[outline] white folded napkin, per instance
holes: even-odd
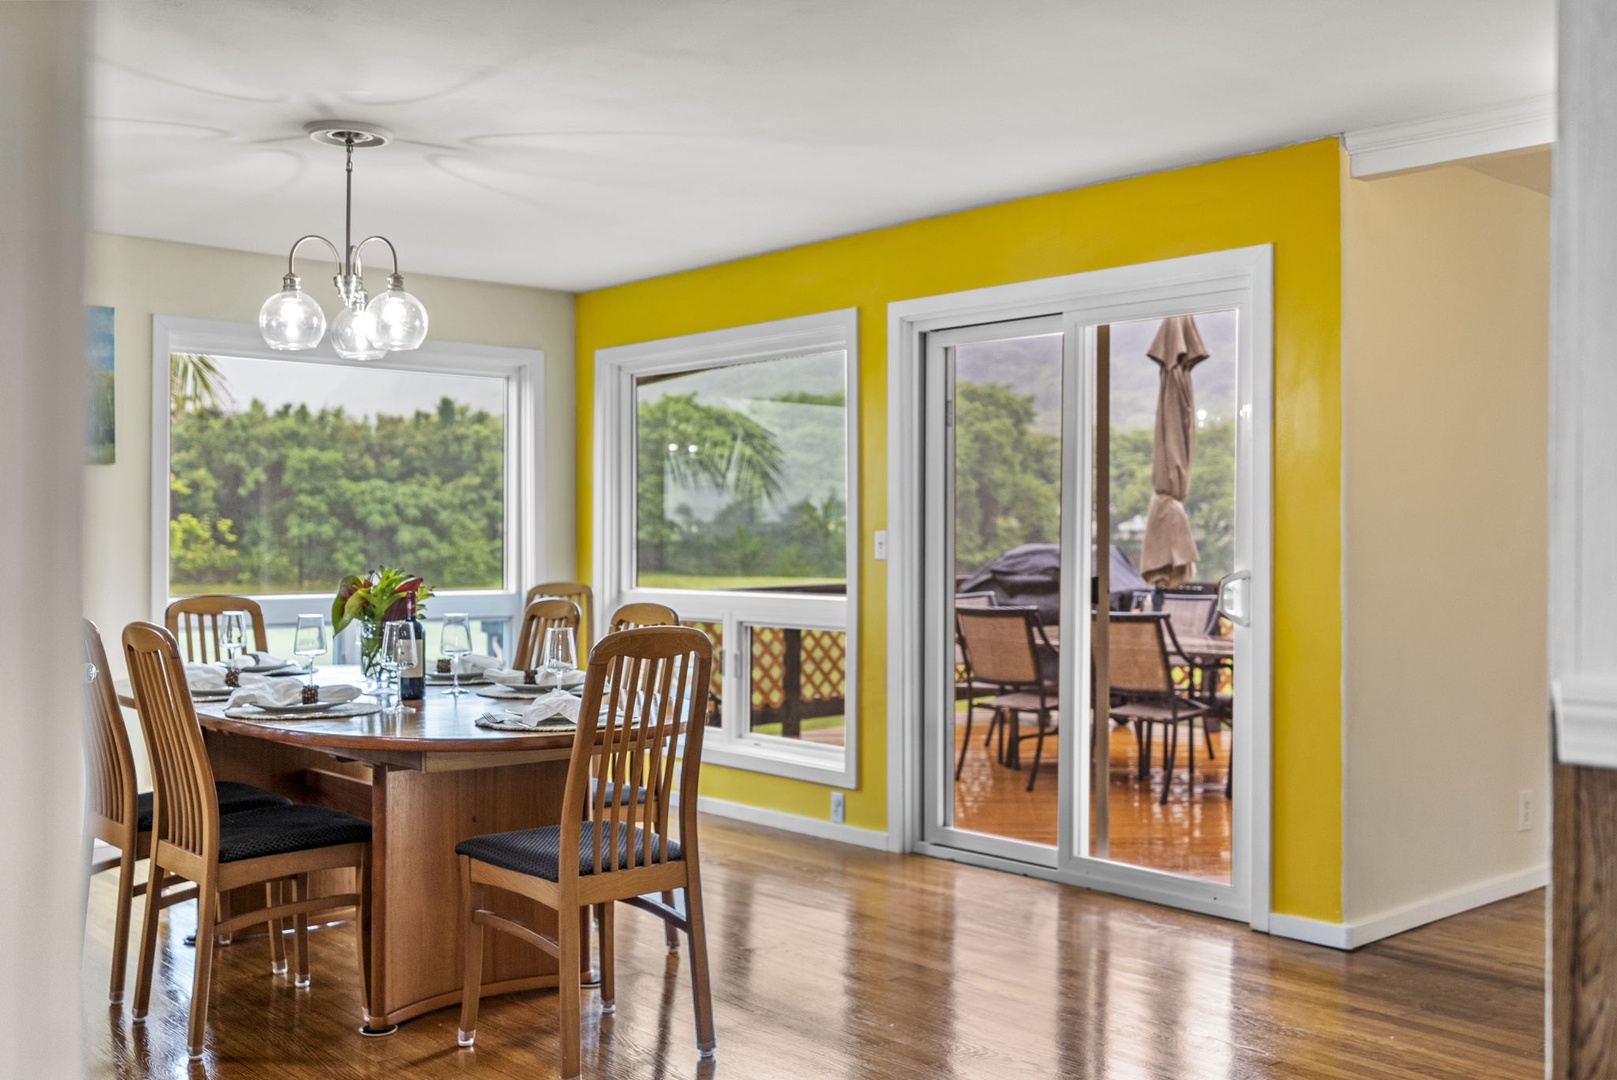
[[[188,688],[193,692],[222,692],[230,689],[225,680],[226,670],[213,664],[188,663],[184,666]],[[242,672],[239,677],[242,686],[247,686],[269,681],[266,676]]]
[[[298,679],[265,679],[259,683],[239,689],[231,697],[228,704],[232,708],[246,705],[273,708],[298,705],[302,703],[302,689],[305,684]],[[342,685],[320,686],[320,705],[337,705],[360,697],[361,691],[358,687]]]
[[[293,662],[264,651],[252,651],[243,653],[224,662],[225,666],[230,668],[283,667],[288,666]]]
[[[490,669],[499,668],[503,661],[496,657],[483,654],[469,653],[456,658],[453,665],[454,669],[462,676],[483,674]]]
[[[518,687],[532,685],[541,688],[553,688],[557,685],[555,678],[549,671],[538,669],[533,683],[527,682],[527,671],[497,668],[484,671],[484,675],[493,682],[508,686]],[[559,682],[562,688],[573,688],[584,685],[585,671],[575,669],[563,673]]]
[[[580,703],[578,697],[561,690],[550,690],[520,712],[508,711],[486,713],[475,720],[478,726],[503,730],[530,731],[543,729],[564,731],[575,725]]]

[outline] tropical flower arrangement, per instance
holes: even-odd
[[[375,676],[378,667],[383,623],[420,615],[433,591],[420,576],[412,576],[395,568],[384,566],[363,576],[351,575],[342,579],[333,601],[331,619],[334,633],[339,633],[355,620],[361,624],[361,661],[367,675]]]

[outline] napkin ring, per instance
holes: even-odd
[[[234,669],[227,669],[224,675],[224,681],[226,686],[232,688],[239,688],[241,684],[240,677],[240,672]]]
[[[524,685],[537,685],[538,681],[538,669],[525,669],[523,673],[523,679]]]
[[[305,685],[301,689],[301,700],[302,704],[317,704],[319,701],[319,686]]]

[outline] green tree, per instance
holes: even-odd
[[[782,486],[784,459],[774,435],[765,427],[737,410],[701,403],[695,393],[667,394],[637,407],[637,508],[639,558],[643,569],[658,570],[668,565],[667,547],[679,538],[682,526],[667,513],[668,487],[705,488],[726,494],[743,519],[755,519],[762,503],[777,497]]]
[[[1060,439],[1055,435],[1034,430],[1035,408],[1033,395],[1016,393],[1010,386],[962,381],[956,385],[955,421],[955,574],[968,574],[1008,549],[1027,543],[1060,541]]]

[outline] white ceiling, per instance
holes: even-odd
[[[100,4],[94,51],[94,225],[102,231],[277,253],[309,230],[337,238],[342,228],[342,152],[305,138],[304,121],[331,117],[378,122],[398,134],[390,147],[356,153],[356,231],[388,234],[410,270],[580,290],[992,202],[1376,125],[1485,106],[1553,89],[1554,0],[709,0],[347,0],[127,0]]]

